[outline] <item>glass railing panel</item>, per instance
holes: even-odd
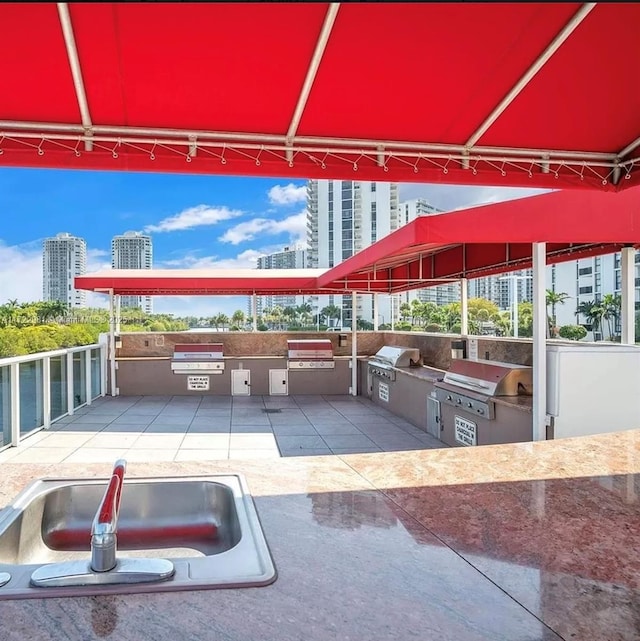
[[[73,355],[73,388],[74,408],[86,403],[86,358],[84,352],[75,352]]]
[[[19,392],[20,414],[20,433],[24,434],[29,432],[36,428],[40,427],[44,424],[43,403],[43,360],[19,363]]]
[[[0,447],[7,445],[11,442],[11,405],[10,366],[0,367]]]
[[[50,367],[51,375],[50,380],[51,410],[51,419],[54,420],[63,416],[68,412],[67,389],[67,360],[66,355],[53,357],[50,360]]]
[[[91,388],[92,400],[101,395],[101,372],[100,349],[96,348],[91,350]]]

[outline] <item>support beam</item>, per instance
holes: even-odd
[[[532,243],[533,271],[533,441],[546,440],[546,415],[547,397],[546,380],[547,376],[546,347],[547,322],[546,307],[546,243]]]
[[[287,132],[287,141],[290,145],[295,136],[305,107],[327,44],[341,3],[331,3],[328,9],[303,85],[302,89],[297,102],[292,119]]]
[[[90,135],[92,127],[91,119],[78,54],[69,12],[68,3],[57,3],[58,11],[63,33],[77,100],[80,112],[82,124],[86,135]],[[85,151],[93,151],[93,143],[90,139],[85,141]]]
[[[253,332],[257,332],[257,297],[256,293],[253,293],[252,298],[252,328]]]
[[[465,336],[468,335],[468,279],[462,278],[460,281],[460,292],[461,314],[461,335]]]
[[[621,297],[622,301],[621,318],[621,343],[631,345],[635,344],[635,249],[632,247],[624,247],[621,252],[621,272],[622,280]]]
[[[109,291],[109,353],[110,375],[110,384],[111,396],[115,397],[117,395],[116,376],[115,342],[115,310],[113,289]]]
[[[513,335],[514,338],[518,338],[519,334],[519,330],[518,305],[518,278],[514,276],[511,280],[512,292],[511,290],[512,297],[513,313],[512,311]]]
[[[379,323],[378,319],[379,311],[379,294],[374,292],[373,297],[373,321],[374,331],[379,331]]]
[[[351,366],[352,370],[351,383],[351,392],[352,396],[357,396],[358,379],[357,356],[357,296],[356,292],[352,292],[352,312],[351,316],[352,332],[352,353]]]
[[[115,331],[116,335],[119,335],[121,331],[121,295],[115,295]]]
[[[584,3],[568,23],[526,72],[468,140],[466,144],[467,148],[473,147],[499,117],[509,106],[526,86],[587,16],[595,7],[597,3]]]
[[[623,149],[619,152],[618,156],[622,159],[633,151],[640,146],[640,137],[639,137],[628,145]]]

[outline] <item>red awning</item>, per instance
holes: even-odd
[[[0,49],[3,89],[0,105],[0,166],[46,167],[455,183],[614,190],[639,183],[640,83],[635,81],[640,63],[640,4],[608,3],[231,3],[7,3],[0,5],[3,36]]]
[[[107,293],[112,289],[114,294],[138,296],[149,295],[161,296],[172,295],[249,295],[256,293],[263,295],[308,294],[318,293],[317,278],[325,270],[309,269],[287,270],[283,269],[269,270],[244,269],[228,270],[202,269],[138,270],[115,269],[87,275],[74,277],[75,287],[80,289]]]
[[[533,242],[547,242],[547,260],[550,264],[618,251],[625,246],[640,246],[640,187],[612,194],[569,191],[557,192],[431,216],[420,217],[329,270],[113,270],[75,278],[75,287],[95,291],[113,290],[113,294],[134,295],[165,295],[318,294],[360,292],[392,293],[437,285],[446,280],[481,277],[531,267]]]
[[[612,194],[568,191],[552,193],[437,215],[418,218],[319,276],[318,287],[364,291],[399,292],[438,284],[438,279],[474,278],[532,267],[532,242],[547,242],[547,260],[550,264],[618,251],[625,245],[640,245],[640,188]]]

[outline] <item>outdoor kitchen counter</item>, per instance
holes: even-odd
[[[127,476],[187,475],[244,472],[280,575],[273,585],[260,588],[0,602],[0,637],[5,641],[33,640],[208,641],[376,639],[504,640],[561,641],[559,637],[593,641],[630,641],[638,638],[636,605],[640,594],[640,473],[640,430],[575,439],[483,447],[257,461],[130,464]],[[3,463],[0,502],[4,506],[29,482],[39,477],[105,477],[110,465],[36,465]]]
[[[503,405],[516,408],[516,409],[531,413],[533,404],[533,396],[521,395],[517,396],[496,396],[491,399],[497,404]]]

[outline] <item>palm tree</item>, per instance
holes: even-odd
[[[609,340],[613,340],[616,325],[620,316],[621,308],[621,299],[620,295],[607,294],[603,296],[601,303],[602,311],[602,318],[607,321],[607,325],[609,334]]]
[[[546,290],[546,297],[547,317],[549,329],[549,336],[553,337],[556,333],[555,329],[556,325],[556,304],[563,304],[570,296],[566,293],[561,293],[550,290]],[[549,315],[548,307],[551,306],[551,315]]]
[[[320,313],[323,317],[329,321],[328,325],[332,319],[339,319],[341,315],[341,310],[337,305],[332,304],[327,306],[322,309]]]
[[[576,311],[577,316],[583,315],[585,317],[588,327],[593,333],[594,337],[594,341],[597,340],[596,333],[601,327],[604,314],[604,309],[601,304],[599,304],[594,301],[586,301],[579,304]]]
[[[246,318],[244,312],[241,310],[237,310],[233,313],[232,317],[232,321],[235,326],[239,327],[243,327],[245,324]]]

